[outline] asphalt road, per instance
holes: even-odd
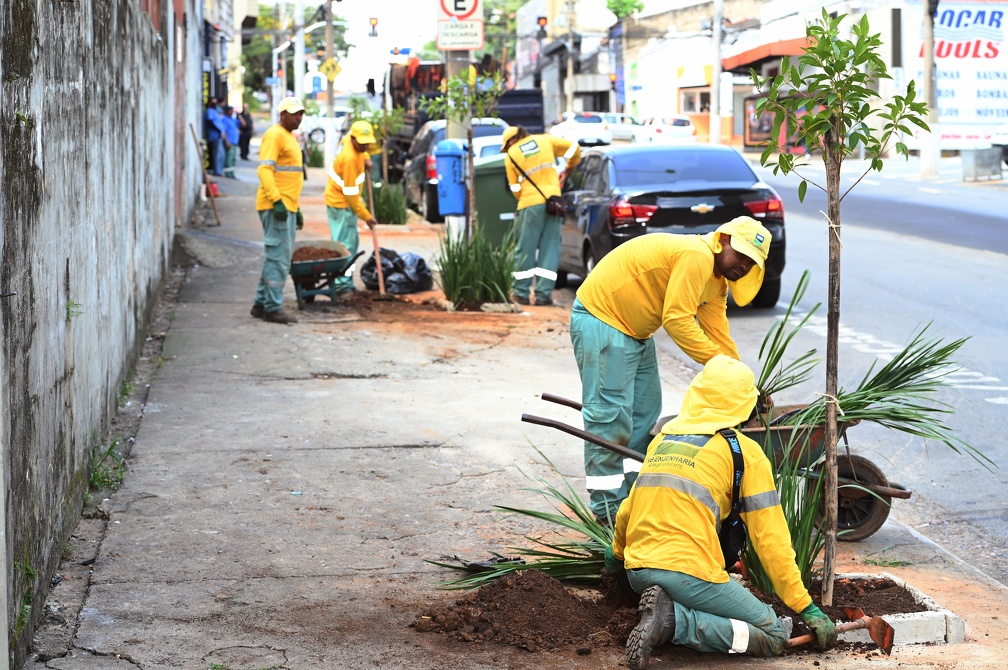
[[[1008,257],[1008,184],[994,183],[964,185],[954,174],[927,183],[918,179],[919,170],[912,164],[896,166],[891,176],[868,176],[846,197],[841,208],[842,236],[840,385],[855,388],[872,364],[903,348],[913,334],[929,323],[928,332],[947,340],[968,337],[955,360],[962,368],[948,377],[951,386],[940,398],[956,410],[945,422],[955,433],[994,462],[989,471],[969,456],[956,454],[944,445],[864,424],[850,429],[852,450],[871,459],[893,480],[913,490],[911,501],[894,501],[892,514],[1001,582],[1008,585],[1008,512],[1002,496],[1008,482],[1008,448],[1003,437],[1008,426],[1008,320],[1000,293]],[[775,318],[782,315],[804,269],[811,271],[810,287],[799,307],[803,312],[826,300],[828,251],[824,218],[825,202],[811,188],[804,204],[797,203],[797,180],[763,175],[784,197],[788,229],[788,256],[781,301],[775,310],[731,309],[729,316],[733,333],[745,361],[758,370],[759,345]],[[813,347],[825,353],[826,312],[823,306],[789,350],[795,356]],[[826,385],[822,363],[811,381],[777,402],[810,402]],[[658,346],[678,350],[663,333]]]

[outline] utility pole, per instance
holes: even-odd
[[[326,23],[325,30],[325,60],[327,61],[333,56],[335,39],[333,23],[332,6],[331,0],[324,0],[324,12],[323,19]],[[332,131],[333,125],[331,121],[326,126],[327,130],[324,151],[324,165],[328,167],[331,163],[335,149],[335,144],[332,140]],[[326,119],[334,119],[334,105],[335,99],[333,82],[327,75],[326,80],[327,104]]]
[[[723,34],[722,30],[723,18],[723,0],[714,0],[714,15],[712,25],[712,42],[714,56],[712,66],[710,97],[709,143],[714,144],[721,144],[721,130],[720,97],[722,68],[721,57]]]
[[[567,61],[565,84],[566,92],[566,111],[573,112],[574,86],[574,60],[575,56],[574,43],[575,0],[567,0],[566,6],[568,30],[568,38]]]
[[[295,5],[295,12],[294,23],[297,28],[293,44],[294,50],[293,60],[294,78],[294,95],[298,100],[302,99],[304,95],[305,51],[304,10],[304,0],[296,0]]]
[[[924,59],[925,97],[928,108],[928,115],[927,122],[931,132],[922,136],[920,146],[921,168],[921,177],[926,178],[938,177],[939,167],[941,133],[938,127],[938,114],[935,75],[934,50],[934,18],[937,12],[938,0],[928,0],[924,3]]]

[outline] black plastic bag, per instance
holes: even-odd
[[[411,252],[405,252],[401,255],[394,250],[381,248],[380,252],[385,289],[388,294],[406,294],[430,290],[433,286],[433,276],[424,259],[420,256]],[[364,262],[360,272],[361,279],[366,287],[371,290],[379,290],[379,281],[374,254]]]

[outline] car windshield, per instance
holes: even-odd
[[[577,123],[602,123],[603,119],[599,116],[589,115],[577,115],[572,119]]]
[[[613,161],[616,174],[616,182],[621,186],[634,186],[692,180],[714,182],[736,181],[753,183],[757,181],[755,174],[745,161],[735,153],[679,150],[672,151],[646,151],[624,154],[614,157]]]
[[[662,120],[663,124],[670,126],[683,127],[687,127],[691,125],[690,119],[686,118],[666,118]]]

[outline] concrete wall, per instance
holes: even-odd
[[[163,33],[135,0],[3,0],[0,4],[0,292],[16,291],[18,295],[0,299],[0,441],[6,510],[5,565],[8,629],[15,666],[23,659],[64,540],[79,512],[94,444],[116,407],[117,392],[127,373],[169,261],[178,204],[189,211],[195,194],[193,171],[178,170],[190,190],[180,199],[176,191],[175,13],[171,2],[147,3]]]

